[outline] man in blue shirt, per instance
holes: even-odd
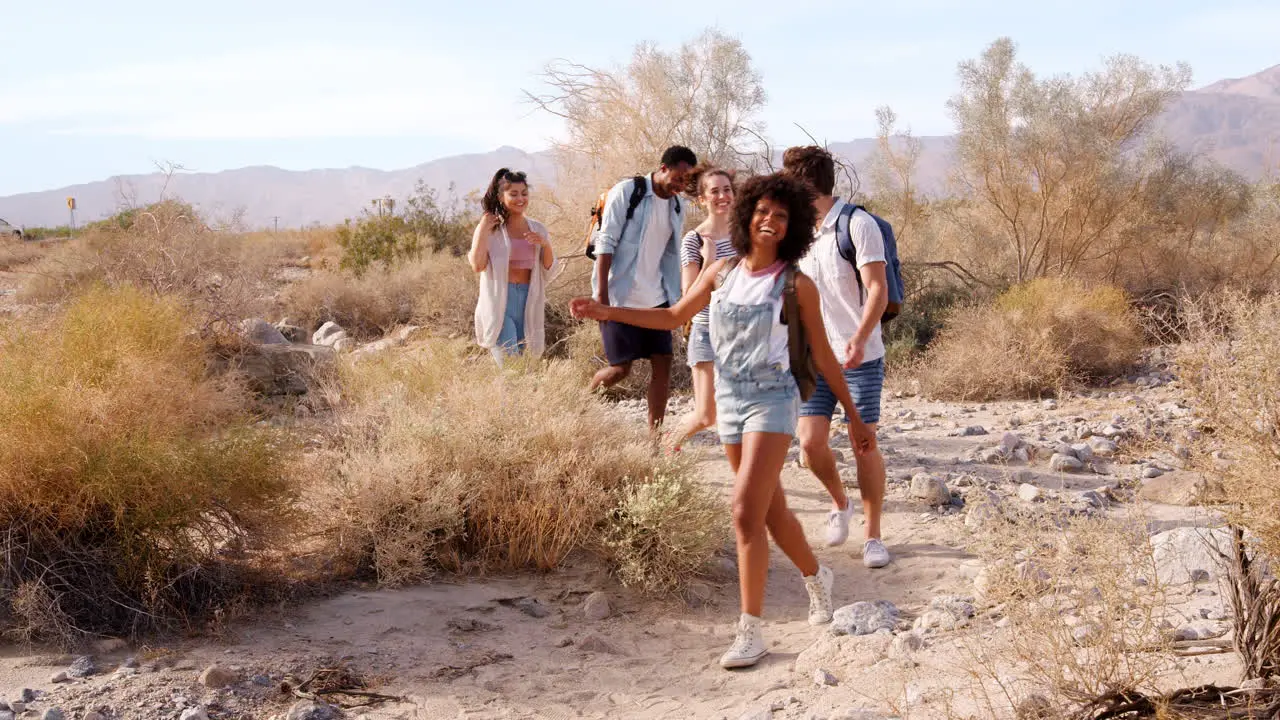
[[[659,169],[640,180],[648,186],[628,220],[628,207],[637,183],[635,179],[624,180],[613,187],[607,196],[600,228],[595,239],[596,258],[592,279],[593,295],[600,304],[643,309],[673,306],[680,298],[679,240],[683,227],[683,215],[678,195],[685,187],[697,160],[696,155],[687,147],[673,146],[664,151]],[[647,397],[650,428],[657,429],[664,419],[668,397],[673,347],[671,333],[609,321],[600,324],[608,366],[595,374],[590,384],[591,390],[612,386],[627,377],[635,360],[647,358],[652,366]]]

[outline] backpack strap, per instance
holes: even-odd
[[[817,376],[810,347],[806,336],[796,289],[796,279],[798,271],[794,263],[789,263],[784,270],[784,274],[780,322],[787,327],[788,339],[788,351],[791,373],[796,381],[801,398],[806,401],[811,397],[816,387]]]
[[[625,216],[625,219],[628,223],[632,218],[636,209],[647,193],[647,182],[645,176],[638,175],[633,178],[633,186]],[[625,222],[623,227],[625,228]]]
[[[713,286],[713,290],[719,290],[722,286],[729,275],[737,266],[741,260],[740,256],[735,256],[727,260],[725,265],[716,275]]]
[[[851,229],[851,220],[855,213],[860,210],[867,212],[863,206],[846,202],[836,221],[836,235],[837,249],[841,257],[847,261],[853,268],[856,281],[858,285],[860,298],[865,302],[866,291],[857,265],[856,250],[852,240]]]

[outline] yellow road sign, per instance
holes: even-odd
[[[71,210],[76,210],[76,201],[74,197],[67,197],[67,207]]]

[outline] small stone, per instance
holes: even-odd
[[[27,703],[19,701],[12,701],[9,706],[11,711],[17,714],[21,714],[26,711],[27,707]]]
[[[1018,497],[1025,502],[1036,502],[1042,500],[1044,495],[1042,490],[1038,487],[1027,483],[1022,483],[1018,489]]]
[[[67,671],[59,671],[52,676],[50,681],[55,684],[67,682],[70,679]]]
[[[297,702],[291,706],[286,716],[286,720],[335,720],[340,717],[338,712],[330,705],[307,700]]]
[[[583,606],[584,610],[584,615],[588,621],[596,622],[604,620],[611,616],[612,612],[608,596],[602,592],[598,591],[590,594],[586,599]]]
[[[698,608],[707,606],[712,602],[714,595],[714,590],[709,584],[701,582],[692,582],[686,588],[684,594],[686,602],[692,607]]]
[[[535,598],[523,597],[514,601],[513,606],[517,609],[529,616],[540,619],[548,616],[552,613],[548,608]]]
[[[839,469],[839,476],[844,487],[849,488],[860,488],[856,467],[852,466],[848,466]]]
[[[247,319],[240,322],[241,334],[245,339],[258,344],[288,344],[289,340],[283,335],[279,329],[264,320],[258,319]],[[100,650],[100,652],[108,653],[113,651],[107,650]]]
[[[1124,434],[1124,431],[1113,425],[1108,425],[1103,427],[1100,434],[1107,438],[1114,438],[1119,437]]]
[[[209,717],[207,713],[203,708],[195,707],[191,708],[188,708],[181,713],[180,720],[209,720]]]
[[[139,668],[139,663],[136,657],[132,656],[128,656],[121,664],[121,667],[128,668]]]
[[[1100,457],[1111,457],[1115,455],[1119,449],[1117,444],[1113,441],[1099,437],[1093,437],[1089,439],[1089,444],[1094,454]]]
[[[818,667],[814,672],[814,685],[821,687],[828,687],[838,685],[838,680],[831,673],[826,670]]]
[[[1153,479],[1158,478],[1164,474],[1164,472],[1158,468],[1149,466],[1142,471],[1142,477],[1145,479]]]
[[[1056,472],[1075,472],[1084,469],[1084,463],[1079,459],[1073,456],[1056,453],[1050,458],[1050,468]]]
[[[1055,400],[1051,399],[1047,399],[1042,402],[1041,406],[1044,410],[1049,411],[1055,410],[1058,408],[1058,404]]]
[[[925,647],[925,641],[923,637],[915,631],[911,631],[895,636],[889,651],[890,656],[895,658],[902,659],[909,658],[912,654],[921,650]]]
[[[587,636],[577,643],[577,647],[581,650],[588,652],[615,655],[623,655],[624,653],[617,647],[600,636],[594,633]]]
[[[878,600],[873,602],[859,602],[839,608],[834,612],[830,630],[838,635],[869,635],[881,630],[890,631],[895,630],[900,614],[896,606],[887,601]]]
[[[41,716],[41,720],[66,720],[66,715],[59,707],[51,707],[46,709]]]
[[[207,688],[214,689],[222,688],[233,684],[237,682],[238,678],[236,674],[215,664],[208,667],[202,672],[199,678],[200,684]]]
[[[1086,443],[1077,443],[1070,446],[1073,456],[1085,463],[1089,463],[1093,460],[1094,454],[1092,447]]]
[[[977,425],[964,427],[961,432],[961,436],[965,437],[984,436],[988,434],[988,432],[983,426]]]
[[[94,675],[98,671],[92,657],[87,655],[76,658],[67,669],[67,676],[74,679],[80,679]]]
[[[923,500],[931,506],[945,505],[951,503],[951,495],[945,484],[941,479],[927,473],[921,473],[912,478],[910,490],[912,497]]]

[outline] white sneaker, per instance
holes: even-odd
[[[808,620],[811,625],[819,625],[831,622],[833,617],[833,603],[832,596],[834,577],[833,571],[824,566],[820,566],[818,573],[814,576],[804,578],[807,591],[809,595],[810,605]]]
[[[728,669],[753,666],[768,652],[762,637],[760,618],[743,613],[740,618],[737,628],[735,640],[730,649],[724,653],[720,659],[721,667]]]
[[[833,510],[828,513],[827,523],[826,544],[830,547],[839,546],[846,542],[849,532],[850,521],[855,510],[851,500],[847,500],[847,507],[843,510]]]
[[[865,566],[869,568],[882,568],[890,563],[890,555],[880,539],[873,538],[868,540],[864,543],[863,550],[863,561]]]

